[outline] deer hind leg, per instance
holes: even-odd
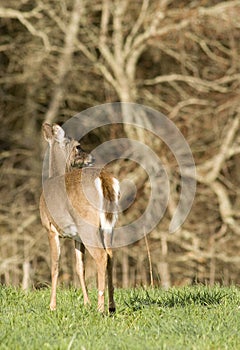
[[[60,248],[59,235],[57,231],[54,226],[51,225],[48,235],[50,247],[51,263],[51,277],[52,283],[51,290],[50,309],[55,311],[56,307],[56,296],[57,284],[59,269]]]
[[[99,258],[96,260],[98,277],[98,309],[100,312],[104,312],[104,299],[106,279],[107,261],[107,253],[105,249],[100,248],[99,251]]]
[[[90,304],[90,302],[88,296],[85,280],[85,267],[84,262],[85,248],[83,244],[77,241],[75,241],[75,245],[76,263],[76,270],[79,277],[80,282],[83,294],[84,300],[84,305],[89,304]]]
[[[113,264],[113,255],[112,250],[108,249],[107,252],[108,256],[107,263],[108,283],[109,302],[109,312],[112,313],[116,311],[116,308],[114,298],[114,293],[113,278],[112,274]]]
[[[105,284],[106,277],[107,263],[107,253],[105,249],[101,248],[96,248],[88,247],[88,249],[90,253],[95,261],[97,269],[98,285],[98,311],[103,312],[104,312],[104,304]]]
[[[104,246],[106,247],[107,257],[107,266],[108,284],[108,288],[109,300],[108,304],[109,308],[109,312],[112,313],[116,311],[116,308],[114,299],[114,295],[113,276],[113,253],[111,247],[112,247],[113,231],[111,228],[111,234],[109,231],[103,232],[103,238]]]

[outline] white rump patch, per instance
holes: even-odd
[[[100,225],[102,230],[107,233],[111,234],[114,227],[115,226],[118,215],[117,211],[118,197],[119,199],[120,190],[119,181],[115,178],[111,178],[113,179],[113,183],[112,188],[114,192],[114,203],[116,207],[112,212],[112,219],[110,222],[106,217],[106,215],[104,207],[104,198],[101,179],[98,176],[95,180],[95,185],[99,195],[100,203],[100,209],[99,207],[100,213]]]
[[[118,203],[120,195],[120,186],[119,181],[115,178],[113,176],[113,183],[114,197],[115,207],[115,211],[113,211],[112,227],[114,227],[116,223],[118,216]]]
[[[120,193],[120,188],[119,181],[115,178],[113,176],[113,188],[115,195],[115,203],[117,204],[119,199]]]

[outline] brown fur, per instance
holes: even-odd
[[[47,229],[49,238],[51,258],[51,270],[52,282],[50,306],[51,310],[56,310],[56,293],[59,267],[60,249],[59,236],[67,236],[65,231],[69,228],[70,237],[75,239],[76,269],[82,287],[84,299],[84,304],[90,303],[85,282],[85,275],[84,258],[85,246],[96,262],[98,275],[98,311],[104,311],[104,296],[106,271],[108,275],[109,307],[109,311],[115,311],[114,290],[112,282],[112,250],[106,243],[111,240],[111,233],[104,236],[105,232],[100,231],[100,210],[99,206],[100,202],[99,194],[95,186],[95,179],[100,176],[106,203],[112,203],[114,199],[113,177],[105,171],[94,168],[73,169],[74,166],[78,167],[83,164],[86,166],[91,165],[93,159],[90,155],[86,157],[86,153],[79,148],[80,145],[78,141],[71,139],[65,135],[65,131],[57,124],[51,125],[45,122],[43,125],[43,134],[46,140],[49,144],[49,158],[48,179],[44,182],[43,187],[44,191],[40,199],[40,214],[43,226]],[[59,220],[59,225],[65,225],[62,230],[53,219],[52,214]],[[51,215],[50,210],[54,210]]]
[[[81,212],[81,216],[95,227],[96,242],[100,241],[99,225],[100,225],[99,211],[93,206],[89,202],[84,193],[81,180],[83,171],[86,171],[88,183],[92,188],[94,194],[98,199],[98,194],[93,181],[99,176],[102,180],[103,192],[106,199],[110,202],[114,200],[114,195],[112,187],[113,180],[111,175],[104,170],[99,173],[99,169],[93,168],[86,168],[84,169],[78,169],[66,174],[65,179],[66,191],[70,202],[73,208],[73,217],[77,217]],[[112,251],[108,246],[106,249],[89,246],[86,246],[96,263],[98,272],[98,289],[102,294],[98,296],[98,310],[103,311],[104,307],[105,273],[107,269],[108,275],[109,301],[109,309],[111,312],[115,310],[115,304],[113,296],[114,290],[112,283]],[[50,307],[53,311],[56,307],[56,289],[58,270],[58,265],[59,257],[57,244],[58,236],[64,236],[64,234],[59,226],[54,221],[49,212],[44,198],[44,194],[42,194],[40,200],[40,213],[43,226],[49,231],[49,239],[52,259],[52,290]],[[83,258],[85,249],[83,244],[75,242],[76,260],[78,273],[83,291],[85,304],[89,303],[89,299],[87,293],[84,276],[84,267]],[[52,225],[56,228],[58,235],[52,230]],[[113,217],[109,215],[110,220]]]

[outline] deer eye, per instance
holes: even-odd
[[[78,145],[74,147],[75,154],[78,155],[80,150],[80,146]]]

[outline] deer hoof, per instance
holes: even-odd
[[[114,307],[110,307],[109,309],[109,313],[112,314],[116,312],[116,308]]]

